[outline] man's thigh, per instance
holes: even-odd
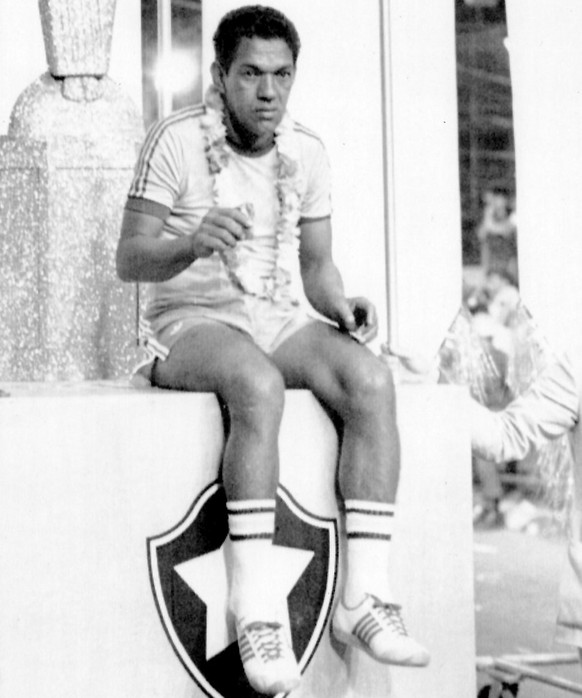
[[[228,388],[241,373],[251,376],[273,368],[271,361],[257,346],[251,338],[243,332],[219,322],[210,321],[202,323],[198,323],[186,331],[174,343],[166,360],[157,360],[153,370],[152,383],[158,387],[198,392],[215,392],[221,394],[228,392]]]
[[[339,397],[347,385],[365,370],[383,369],[380,361],[367,347],[362,345],[346,333],[340,332],[335,326],[320,321],[311,323],[299,330],[284,342],[270,357],[281,372],[288,388],[309,389],[317,396],[333,404],[335,397]]]

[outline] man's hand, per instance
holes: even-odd
[[[250,218],[243,212],[236,208],[220,208],[216,207],[209,210],[202,220],[198,229],[191,236],[192,251],[197,258],[209,257],[215,252],[223,252],[234,247],[239,241],[248,238],[252,225]]]
[[[346,305],[339,310],[337,319],[340,329],[349,333],[358,341],[364,344],[370,342],[377,336],[378,328],[377,314],[374,305],[367,299],[363,297],[346,298]]]

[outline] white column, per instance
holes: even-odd
[[[388,183],[388,203],[394,228],[391,266],[395,275],[394,288],[397,322],[393,340],[413,350],[432,355],[436,352],[461,302],[462,273],[458,146],[454,3],[430,0],[384,0],[389,56],[391,68],[387,93],[392,111],[391,158],[391,176]]]
[[[120,84],[127,94],[131,97],[139,111],[142,112],[142,77],[141,54],[141,0],[117,0],[114,29],[113,33],[109,74],[111,78]]]
[[[289,107],[293,116],[319,133],[326,144],[333,167],[334,233],[334,255],[345,280],[348,294],[367,295],[377,303],[381,319],[381,340],[387,337],[388,300],[386,270],[387,222],[391,223],[395,274],[390,278],[393,337],[400,344],[434,353],[460,304],[461,250],[458,176],[453,4],[398,0],[382,5],[376,0],[358,4],[344,0],[274,0],[270,4],[282,10],[295,23],[302,40],[297,80]],[[239,0],[214,0],[203,7],[204,78],[213,55],[211,37],[222,14],[244,3]],[[381,31],[382,14],[389,20],[389,55],[392,71],[387,87],[388,113],[383,111]],[[388,130],[393,142],[388,149],[390,182],[384,183],[383,115],[389,119]]]
[[[507,11],[515,137],[520,284],[523,298],[552,344],[575,348],[582,347],[582,95],[582,3],[576,0],[508,0]]]

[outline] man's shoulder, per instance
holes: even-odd
[[[183,108],[172,113],[153,124],[148,133],[147,139],[152,143],[158,142],[163,136],[172,136],[180,139],[185,138],[195,138],[199,137],[200,131],[199,124],[201,119],[206,113],[206,108],[203,104],[199,104]]]
[[[323,147],[324,144],[322,139],[317,133],[300,122],[293,120],[293,130],[296,135],[301,139],[308,143],[318,144],[319,146]]]
[[[294,121],[293,126],[293,132],[299,146],[300,157],[305,166],[310,169],[317,163],[321,163],[327,159],[325,146],[323,140],[316,132],[299,122]]]

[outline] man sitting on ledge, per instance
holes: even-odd
[[[345,508],[347,539],[347,574],[341,597],[333,618],[333,632],[343,642],[359,647],[381,662],[419,666],[428,663],[427,651],[407,635],[390,588],[388,562],[399,473],[399,448],[393,379],[387,366],[363,345],[377,334],[375,307],[366,298],[347,298],[331,253],[330,174],[325,150],[318,136],[290,118],[285,109],[295,77],[300,43],[295,27],[284,15],[269,7],[247,6],[226,14],[214,35],[215,59],[211,70],[213,83],[204,105],[183,109],[154,125],[144,142],[128,197],[117,255],[118,275],[125,281],[152,282],[145,318],[147,343],[152,353],[151,384],[169,389],[214,392],[229,414],[229,427],[222,468],[234,562],[229,604],[235,618],[243,666],[250,684],[260,693],[288,692],[299,683],[300,673],[291,646],[287,612],[281,612],[285,599],[271,598],[269,552],[273,537],[278,471],[278,437],[286,388],[310,389],[328,411],[343,424],[339,482]],[[299,300],[301,281],[310,304],[331,322],[309,318]],[[278,656],[263,656],[260,645],[274,642],[282,648]]]

